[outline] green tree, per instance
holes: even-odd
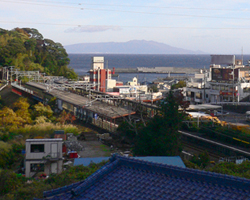
[[[39,70],[40,72],[44,72],[50,75],[61,75],[67,78],[72,79],[76,79],[77,75],[72,68],[68,68],[69,61],[68,55],[62,44],[54,42],[53,40],[48,39],[44,39],[42,35],[38,30],[29,28],[16,28],[10,31],[0,29],[0,66],[12,65],[16,67],[21,70]]]
[[[149,90],[150,92],[150,88],[153,92],[159,92],[159,88],[158,90],[157,85],[153,84],[154,85],[149,86]]]
[[[181,81],[178,82],[178,83],[171,86],[171,89],[176,89],[186,87],[186,82],[181,80]]]
[[[146,126],[138,130],[138,134],[136,136],[136,140],[135,145],[133,151],[135,155],[146,156],[163,156],[178,155],[181,151],[181,142],[179,130],[181,126],[182,120],[184,116],[183,110],[179,111],[180,104],[178,103],[179,101],[171,90],[169,94],[166,98],[159,106],[159,114],[158,114],[148,121]]]
[[[194,163],[195,164],[201,168],[203,169],[204,168],[208,166],[210,162],[210,160],[209,155],[207,151],[206,151],[202,153],[197,156],[198,155],[194,155],[191,159],[190,162]]]
[[[53,112],[48,104],[47,106],[46,106],[40,102],[38,104],[34,105],[34,117],[46,116],[44,117],[49,118],[53,115]]]

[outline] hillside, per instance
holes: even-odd
[[[201,54],[204,52],[197,51],[193,51],[180,48],[173,47],[169,45],[163,43],[159,43],[154,41],[136,40],[130,40],[132,41],[124,42],[116,42],[94,43],[82,43],[78,44],[66,45],[65,48],[66,49],[68,53],[108,53],[127,54]]]
[[[43,38],[42,34],[38,30],[30,28],[16,28],[10,31],[6,30],[0,28],[0,66],[14,66],[20,70],[32,71],[34,70],[47,73],[47,75],[64,76],[72,79],[77,77],[76,73],[71,69],[67,67],[70,61],[66,52],[63,46],[59,43],[57,43],[52,40]]]

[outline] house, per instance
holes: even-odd
[[[28,177],[34,177],[37,173],[42,172],[43,172],[47,175],[51,174],[52,173],[58,173],[62,172],[62,166],[63,162],[62,155],[62,145],[63,139],[61,138],[58,138],[54,139],[27,139],[26,142],[26,146],[25,167],[25,176]]]
[[[132,158],[113,155],[108,163],[85,180],[57,189],[51,191],[47,191],[43,193],[45,199],[55,200],[70,199],[197,199],[201,200],[216,199],[250,199],[250,180],[246,179],[214,173],[174,166],[145,161]]]

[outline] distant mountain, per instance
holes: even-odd
[[[154,41],[138,40],[130,40],[132,41],[124,42],[116,42],[94,43],[82,43],[63,46],[66,49],[67,53],[103,53],[124,54],[204,54],[204,52],[198,51],[193,51],[180,48],[173,47],[169,45],[163,43],[159,43]]]

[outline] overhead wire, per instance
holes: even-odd
[[[147,5],[149,6],[141,5],[137,5],[119,4],[101,4],[91,3],[81,2],[77,3],[65,1],[50,1],[40,0],[36,2],[40,2],[50,3],[67,4],[84,5],[96,6],[100,6],[115,7],[122,7],[139,8],[154,8],[171,9],[177,9],[194,10],[205,10],[210,11],[208,10],[221,11],[226,11],[245,12],[249,12],[250,10],[248,9],[237,9],[215,8],[211,8],[205,7],[207,8],[197,7],[188,7],[170,6],[163,6]],[[32,0],[21,0],[19,1],[26,2],[35,2]]]
[[[110,28],[114,27],[133,28],[148,28],[153,29],[151,28],[158,29],[193,29],[212,30],[250,30],[250,27],[238,27],[234,28],[230,27],[218,27],[220,28],[212,27],[183,27],[165,26],[160,27],[154,26],[135,26],[111,25],[89,25],[77,24],[57,23],[39,22],[32,22],[16,21],[12,21],[0,20],[1,23],[9,23],[28,24],[37,24],[62,26],[68,26],[77,28],[88,27],[93,27],[104,26]]]
[[[203,18],[222,19],[227,19],[246,20],[250,20],[250,18],[236,17],[232,17],[214,16],[197,15],[181,14],[162,13],[151,12],[137,11],[119,10],[110,9],[94,8],[81,7],[69,6],[65,6],[49,4],[45,4],[32,2],[23,1],[19,1],[7,0],[9,1],[4,0],[0,0],[0,2],[16,3],[23,4],[23,3],[31,5],[47,6],[52,7],[71,8],[82,10],[92,10],[109,12],[113,12],[128,13],[142,14],[155,15],[175,16],[178,17],[188,17],[199,18]]]

